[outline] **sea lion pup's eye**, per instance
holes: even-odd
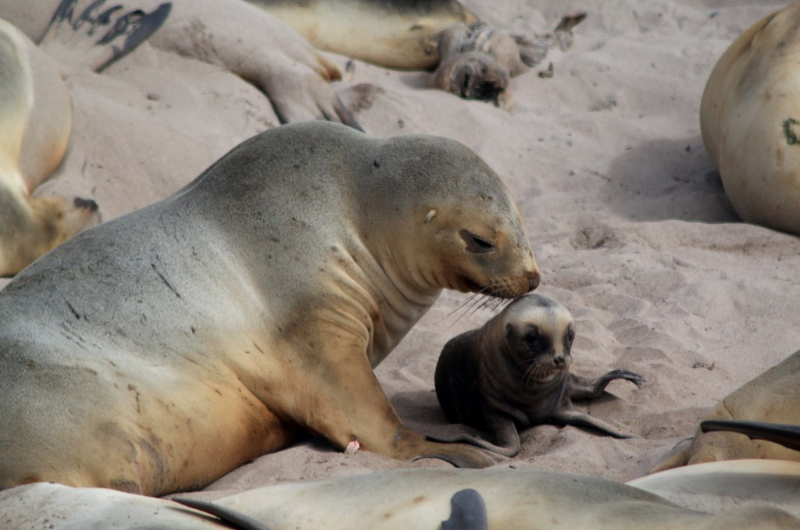
[[[459,234],[466,243],[468,251],[474,253],[485,253],[493,251],[496,247],[496,243],[485,239],[462,228],[459,232]]]
[[[571,346],[575,336],[575,332],[573,328],[571,326],[568,330],[567,335],[567,346]]]
[[[539,334],[538,329],[537,327],[533,326],[525,333],[524,340],[529,343],[531,343],[535,342],[538,338]]]

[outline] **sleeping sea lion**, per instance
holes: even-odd
[[[712,161],[719,171],[727,195],[733,207],[744,221],[800,235],[800,119],[800,75],[796,66],[800,60],[800,0],[795,0],[785,8],[757,22],[734,41],[720,59],[709,78],[703,95],[700,115],[703,140]]]
[[[0,149],[0,276],[14,275],[40,256],[74,235],[91,220],[98,206],[94,201],[77,198],[69,201],[58,197],[33,197],[30,193],[58,167],[66,151],[70,136],[72,120],[71,100],[57,67],[23,34],[8,22],[0,19]]]
[[[489,530],[562,530],[566,528],[583,528],[599,530],[795,530],[800,527],[800,519],[778,508],[754,505],[727,509],[714,515],[675,504],[643,489],[598,478],[542,471],[501,469],[467,470],[439,468],[386,471],[319,481],[268,486],[214,500],[215,511],[221,508],[245,515],[272,530],[322,530],[356,528],[379,530],[429,530],[446,527],[442,521],[451,521],[453,498],[467,489],[473,490],[485,504],[486,526]],[[55,484],[38,483],[0,492],[0,514],[16,530],[37,530],[43,527],[53,530],[92,530],[113,527],[122,530],[138,528],[168,528],[172,530],[228,529],[217,519],[207,518],[174,502],[96,488],[71,488]],[[469,525],[459,530],[477,530]]]
[[[733,420],[741,420],[794,425],[798,424],[800,401],[800,350],[776,366],[768,370],[722,399],[711,411],[704,421],[710,422]],[[690,446],[685,450],[667,459],[653,468],[652,473],[690,464],[722,460],[745,459],[764,459],[800,461],[800,453],[768,439],[763,435],[751,440],[747,435],[734,432],[704,432],[699,426]]]
[[[0,292],[0,388],[0,488],[44,480],[79,486],[101,486],[153,495],[198,488],[260,455],[282,448],[306,431],[326,437],[339,450],[357,442],[363,449],[399,459],[438,457],[460,466],[487,466],[498,458],[473,446],[435,443],[403,426],[372,372],[447,288],[511,299],[536,288],[540,276],[517,207],[499,177],[467,147],[447,139],[414,135],[379,140],[340,125],[311,122],[272,129],[239,145],[172,197],[87,231],[35,263]]]
[[[520,444],[518,430],[546,423],[586,426],[618,438],[628,437],[610,424],[574,409],[572,400],[585,400],[600,397],[609,383],[617,379],[627,380],[641,387],[644,380],[641,376],[625,370],[615,370],[595,379],[588,379],[569,373],[572,343],[575,335],[573,318],[567,309],[555,300],[541,295],[529,295],[514,301],[482,327],[462,334],[450,340],[442,350],[435,372],[436,395],[448,421],[467,425],[491,434],[492,445],[465,434],[450,440],[471,443],[509,457],[519,454]]]

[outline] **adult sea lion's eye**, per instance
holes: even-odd
[[[468,251],[474,253],[484,253],[492,251],[496,248],[495,243],[468,231],[468,230],[463,229],[458,233],[466,243]]]

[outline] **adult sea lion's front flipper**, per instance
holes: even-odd
[[[451,499],[451,515],[449,519],[441,523],[441,530],[488,530],[488,517],[485,503],[480,493],[470,488],[461,490],[455,493]]]
[[[800,426],[753,421],[714,420],[702,421],[700,427],[703,432],[728,431],[743,434],[752,439],[764,440],[780,444],[787,448],[800,451]]]

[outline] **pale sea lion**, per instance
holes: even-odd
[[[478,22],[478,17],[455,0],[306,0],[302,2],[291,0],[246,0],[252,4],[284,21],[306,38],[316,47],[387,67],[405,69],[431,69],[440,63],[438,37],[441,32],[457,23],[470,24]]]
[[[448,420],[453,423],[461,423],[491,434],[492,445],[468,435],[461,435],[451,440],[469,442],[510,457],[520,453],[519,430],[546,423],[585,426],[615,437],[629,437],[608,423],[578,411],[573,407],[572,400],[585,400],[600,397],[609,383],[617,379],[627,380],[641,387],[644,380],[641,376],[625,370],[615,370],[595,379],[583,378],[569,372],[572,344],[575,334],[573,318],[565,307],[553,299],[540,295],[529,295],[514,301],[482,327],[462,334],[450,340],[442,350],[435,372],[435,383],[437,398]]]
[[[798,424],[800,400],[800,350],[776,366],[768,370],[722,399],[711,411],[705,420],[710,421],[742,420],[786,424]],[[652,469],[651,473],[685,465],[722,460],[745,459],[766,459],[800,461],[800,453],[771,441],[749,439],[747,435],[733,432],[713,432],[703,433],[699,427],[690,445],[687,449],[667,459]]]
[[[800,463],[780,460],[748,459],[704,463],[660,472],[627,482],[627,484],[658,495],[681,506],[710,513],[718,513],[744,505],[767,505],[780,508],[800,518]]]
[[[470,445],[433,443],[404,426],[382,391],[371,368],[379,364],[447,288],[505,298],[519,297],[537,286],[540,277],[519,212],[499,177],[469,149],[454,141],[421,135],[376,140],[344,126],[312,122],[273,129],[239,145],[173,197],[83,233],[32,265],[0,292],[0,369],[0,488],[42,480],[74,485],[108,487],[154,495],[200,487],[257,456],[286,446],[304,431],[324,436],[340,450],[357,441],[363,449],[399,459],[438,457],[461,466],[486,466],[498,458]]]
[[[795,530],[800,527],[800,519],[780,509],[764,506],[744,506],[713,515],[677,505],[643,489],[597,478],[541,471],[500,469],[462,470],[439,468],[379,472],[320,481],[269,486],[237,494],[214,501],[215,505],[243,514],[272,530],[321,530],[355,528],[382,530],[429,530],[437,528],[452,515],[451,502],[454,496],[465,489],[473,489],[485,501],[488,530],[558,530],[566,528],[589,528],[595,530]],[[222,527],[217,519],[208,519],[174,502],[96,488],[69,488],[61,485],[40,483],[0,492],[0,520],[19,530],[49,528],[53,530],[159,528],[186,530]]]
[[[98,206],[94,201],[76,198],[68,201],[58,197],[31,197],[31,192],[56,169],[65,154],[69,140],[72,120],[71,101],[65,85],[55,65],[23,34],[8,22],[0,19],[0,157],[0,276],[14,275],[38,257],[73,236],[91,220]]]
[[[727,195],[737,213],[745,221],[800,235],[800,106],[800,77],[797,73],[797,64],[800,59],[800,0],[796,0],[784,9],[762,19],[742,34],[725,52],[711,74],[703,95],[701,107],[701,125],[703,140],[712,161],[718,169]]]
[[[91,53],[94,67],[100,67],[109,56],[107,50],[96,50],[93,46],[102,35],[122,29],[121,35],[135,39],[141,35],[142,16],[150,22],[165,14],[165,4],[172,4],[163,25],[144,45],[217,65],[251,83],[266,95],[282,123],[320,119],[346,123],[354,127],[358,124],[336,95],[329,82],[341,79],[341,71],[337,65],[314,50],[309,43],[284,23],[263,11],[240,0],[100,0],[16,0],[0,2],[0,17],[5,18],[22,30],[35,42],[42,41],[45,52],[70,65],[75,65],[76,49]]]

